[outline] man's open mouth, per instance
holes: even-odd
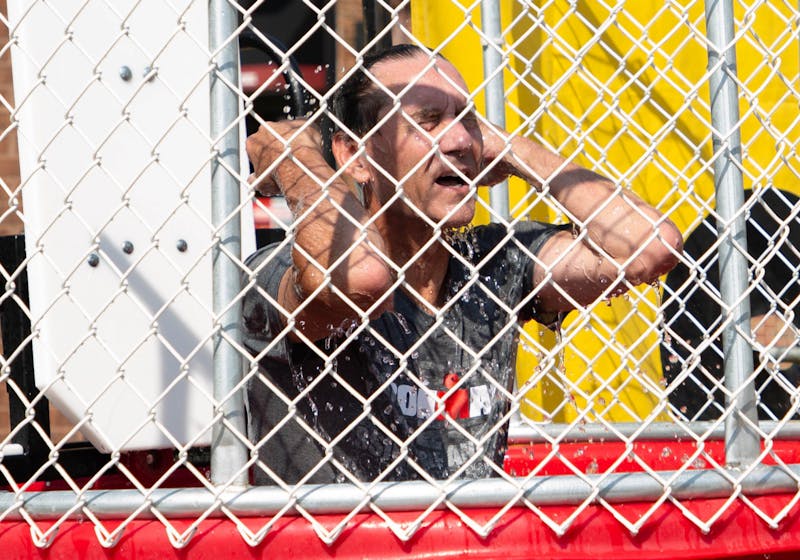
[[[456,175],[444,175],[437,178],[435,182],[438,185],[451,188],[463,187],[469,185],[466,181],[460,177]]]

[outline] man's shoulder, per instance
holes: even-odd
[[[242,278],[243,284],[248,284],[255,279],[256,284],[270,293],[277,294],[281,279],[292,264],[292,257],[291,246],[284,242],[277,242],[260,248],[249,256],[245,261],[245,271]]]
[[[284,242],[273,242],[257,249],[246,258],[245,264],[251,269],[266,261],[291,258],[291,244]]]

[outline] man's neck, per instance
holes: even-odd
[[[405,281],[408,287],[406,291],[415,300],[423,299],[417,303],[424,309],[437,308],[444,303],[441,299],[442,289],[448,267],[449,253],[440,240],[431,241],[434,236],[433,230],[421,220],[410,223],[406,221],[393,223],[388,217],[378,226],[383,228],[383,235],[386,240],[389,256],[398,266],[405,267]]]

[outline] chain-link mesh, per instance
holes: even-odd
[[[286,516],[301,516],[325,543],[333,543],[361,511],[376,513],[399,539],[410,540],[436,509],[448,509],[479,535],[489,535],[509,508],[525,508],[561,536],[590,508],[604,508],[634,534],[667,503],[706,533],[722,515],[741,504],[775,528],[799,499],[800,470],[784,440],[796,437],[800,236],[798,221],[798,8],[787,2],[733,2],[731,45],[713,44],[702,2],[347,1],[234,2],[103,0],[9,1],[0,16],[0,72],[0,178],[3,233],[25,233],[2,240],[2,381],[9,394],[9,423],[2,440],[3,518],[25,520],[36,545],[46,547],[69,518],[91,521],[103,546],[113,546],[137,518],[157,518],[176,547],[186,546],[201,522],[214,515],[231,519],[246,542],[256,546]],[[557,195],[558,180],[574,163],[611,179],[609,199],[583,215]],[[530,165],[489,194],[480,181],[500,169],[516,138],[529,139],[567,158],[550,168]],[[616,225],[622,238],[643,220],[648,226],[628,256],[617,258],[591,228],[619,200],[630,212]],[[573,251],[593,252],[585,277],[597,280],[591,303],[571,285],[553,282]],[[396,75],[365,65],[366,55],[402,42],[419,48]],[[664,247],[678,265],[650,284],[632,275],[652,246]],[[494,167],[469,166],[467,153],[497,128],[506,130]],[[739,92],[730,130],[720,129],[714,75]],[[467,193],[441,213],[417,178],[438,169],[428,187]],[[374,100],[349,116],[343,90],[361,75]],[[745,462],[728,469],[734,433],[747,432],[757,443]],[[730,216],[720,210],[733,196],[720,188],[720,161],[733,171],[741,202]],[[443,90],[453,102],[448,119],[409,109],[410,98],[434,105]],[[744,261],[739,294],[724,288],[731,258]],[[786,496],[778,509],[763,509],[752,496],[767,491]],[[726,357],[737,339],[752,355],[752,368]],[[549,235],[565,240],[563,256],[545,256]],[[548,313],[547,297],[576,309],[565,316]],[[419,265],[435,252],[447,267],[423,271]],[[683,252],[667,238],[671,222],[683,234]],[[632,516],[619,503],[633,500],[651,504]],[[712,63],[730,45],[737,64]],[[261,127],[260,143],[249,143],[250,169],[243,140]],[[353,273],[377,263],[379,272],[365,280]],[[704,496],[719,500],[712,509],[695,505]]]

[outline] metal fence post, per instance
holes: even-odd
[[[214,396],[223,416],[223,421],[214,424],[211,448],[211,479],[214,484],[245,486],[248,478],[245,467],[248,457],[247,446],[233,432],[245,433],[244,401],[242,391],[234,391],[242,378],[242,359],[237,349],[224,339],[227,337],[237,342],[241,340],[240,326],[241,304],[237,302],[240,289],[240,271],[237,265],[226,253],[239,257],[241,250],[241,225],[239,216],[240,194],[239,179],[226,169],[236,170],[240,169],[239,97],[225,82],[239,86],[239,52],[236,34],[238,14],[227,0],[209,0],[209,45],[215,65],[210,82],[210,133],[216,143],[214,147],[215,156],[211,162],[212,182],[212,217],[217,236],[213,251],[213,308],[217,323],[214,338]]]
[[[724,353],[724,376],[726,389],[735,393],[730,400],[731,412],[726,419],[726,463],[732,467],[748,467],[759,454],[760,444],[758,435],[752,426],[758,425],[754,386],[746,380],[753,370],[752,348],[747,339],[739,333],[750,333],[750,305],[747,293],[748,281],[747,261],[745,255],[747,247],[745,223],[743,178],[741,168],[741,151],[736,60],[734,38],[734,18],[732,0],[705,0],[705,9],[707,25],[711,114],[713,134],[715,192],[718,216],[717,229],[721,240],[719,251],[720,292],[724,307],[723,315],[726,319],[722,337]]]
[[[482,43],[484,75],[486,84],[485,91],[485,102],[486,118],[501,129],[505,129],[505,101],[504,94],[502,44],[502,31],[499,0],[483,0],[481,4],[481,27],[486,39]],[[492,221],[508,220],[510,214],[509,203],[508,180],[504,181],[490,189],[490,204],[493,211]]]

